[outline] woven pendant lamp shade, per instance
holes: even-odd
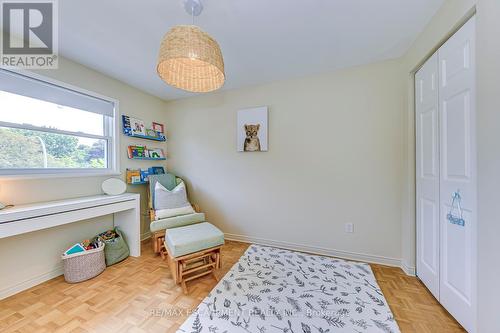
[[[162,80],[168,84],[181,89],[192,92],[209,92],[218,89],[224,84],[225,78],[223,57],[218,43],[210,36],[198,27],[193,25],[180,25],[172,28],[163,38],[160,48],[157,69],[158,74]]]

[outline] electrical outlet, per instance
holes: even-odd
[[[353,233],[354,231],[354,227],[353,223],[346,223],[345,226],[345,232],[348,233]]]

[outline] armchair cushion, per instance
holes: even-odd
[[[151,232],[163,231],[167,229],[176,228],[198,223],[205,221],[205,214],[201,213],[196,213],[192,214],[172,217],[154,221],[150,223],[150,228]]]
[[[173,190],[178,184],[176,176],[170,173],[165,173],[167,174],[151,175],[149,177],[149,192],[152,197],[151,198],[151,202],[154,206],[151,208],[157,209],[159,208],[154,207],[155,201],[155,188],[157,183],[159,183],[163,186],[168,190]]]
[[[165,236],[165,245],[168,249],[169,254],[174,257],[178,257],[214,247],[224,244],[224,234],[218,228],[207,222],[167,230]]]
[[[195,212],[194,208],[190,205],[185,206],[177,208],[167,209],[163,209],[155,211],[155,220],[159,220],[183,215],[194,214]]]
[[[187,194],[186,189],[184,182],[182,182],[173,189],[169,190],[162,185],[158,181],[155,186],[154,193],[154,208],[156,211],[163,210],[171,210],[179,208],[187,207],[191,207],[191,206],[187,198]]]

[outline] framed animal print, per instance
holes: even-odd
[[[241,152],[249,152],[268,151],[268,109],[267,105],[262,107],[251,108],[239,110],[237,116],[237,150]]]

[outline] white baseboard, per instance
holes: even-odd
[[[416,271],[415,267],[411,266],[409,266],[406,262],[402,261],[401,266],[401,268],[407,275],[412,276],[416,276]]]
[[[400,259],[374,255],[353,252],[306,245],[287,242],[254,237],[225,233],[225,239],[247,243],[251,243],[276,247],[292,250],[328,256],[364,262],[384,265],[402,268],[402,263]]]
[[[63,268],[61,264],[53,270],[48,272],[16,284],[0,290],[0,300],[8,297],[35,286],[40,284],[44,282],[59,276],[63,274]]]
[[[352,260],[385,265],[396,267],[400,267],[407,275],[415,276],[415,268],[407,265],[399,259],[381,256],[353,252],[306,245],[282,241],[225,233],[225,239],[242,242],[277,247],[292,250]],[[48,272],[0,290],[0,299],[3,299],[54,278],[63,274],[62,264],[53,270]],[[151,237],[151,232],[141,234],[141,241]]]
[[[8,297],[30,288],[61,275],[64,274],[62,265],[59,265],[58,267],[51,271],[34,277],[20,283],[10,286],[6,288],[0,289],[0,300]],[[151,237],[151,233],[149,232],[141,234],[141,241],[142,241]]]
[[[142,234],[141,235],[140,237],[141,241],[143,241],[151,237],[151,232],[147,232]]]

